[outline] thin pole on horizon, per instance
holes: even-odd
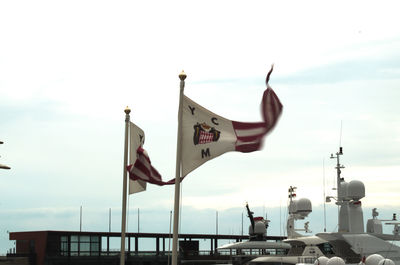
[[[170,211],[170,215],[169,228],[169,238],[168,249],[168,253],[170,252],[171,240],[171,232],[172,216],[172,211]],[[168,258],[168,265],[170,265],[171,260],[171,256],[169,253]]]
[[[243,237],[243,212],[242,210],[241,219],[241,234]]]
[[[263,215],[261,216],[265,216],[265,203],[264,201],[263,208]]]
[[[138,207],[137,214],[138,212],[137,216],[138,220],[138,224],[137,228],[138,234],[140,231],[140,210]]]
[[[216,235],[218,235],[218,211],[216,211]]]
[[[128,159],[128,141],[129,129],[130,115],[129,115],[131,111],[127,106],[124,111],[126,115],[125,116],[125,131],[124,152],[123,173],[123,182],[122,203],[122,210],[121,231],[121,239],[120,260],[120,265],[124,265],[125,263],[125,242],[126,220],[126,213],[127,191],[127,172],[126,168]]]
[[[280,204],[279,211],[280,209],[279,214],[279,222],[280,226],[279,224],[280,230],[280,234],[282,237],[282,228],[283,224],[282,226],[281,215],[281,198],[280,200]]]
[[[326,232],[326,201],[325,184],[325,158],[323,158],[323,198],[324,214],[324,232]]]
[[[180,190],[181,170],[182,165],[181,160],[181,156],[182,146],[181,142],[182,138],[182,102],[185,83],[186,75],[183,70],[179,75],[180,81],[180,87],[178,115],[178,121],[177,144],[176,164],[175,185],[174,211],[173,237],[172,254],[172,265],[177,265],[177,261],[178,255],[177,251],[178,243],[179,213]]]
[[[109,232],[111,232],[111,208],[109,208]]]
[[[80,232],[82,232],[82,206],[80,206]]]

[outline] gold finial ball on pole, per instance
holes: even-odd
[[[131,108],[130,110],[128,106],[127,106],[124,111],[126,114],[130,114],[131,110]]]
[[[185,72],[182,70],[182,71],[179,75],[180,80],[184,81],[185,80],[187,76]]]

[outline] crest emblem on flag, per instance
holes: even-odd
[[[194,145],[200,144],[204,144],[218,141],[220,137],[221,132],[210,126],[204,122],[202,124],[198,123],[192,128],[194,128],[194,132],[193,139]]]

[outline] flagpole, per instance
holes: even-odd
[[[127,169],[126,169],[128,158],[128,141],[129,129],[130,115],[129,115],[131,111],[127,106],[124,111],[126,115],[125,120],[125,134],[124,155],[123,174],[123,178],[122,207],[122,211],[121,232],[121,240],[120,261],[120,265],[124,265],[125,263],[125,244],[126,216],[126,212],[127,190]]]
[[[180,81],[180,94],[179,98],[178,119],[177,147],[176,164],[175,187],[174,211],[173,235],[172,256],[172,265],[177,265],[178,251],[177,252],[178,242],[178,238],[179,216],[179,211],[180,189],[181,167],[181,151],[182,147],[181,143],[182,137],[182,101],[185,83],[186,74],[182,71],[179,75]]]

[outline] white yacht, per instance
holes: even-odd
[[[288,208],[289,214],[287,222],[287,232],[288,238],[283,243],[291,245],[287,255],[268,255],[260,256],[247,263],[249,265],[287,265],[305,263],[309,264],[314,263],[320,265],[333,265],[340,261],[344,264],[355,264],[364,263],[368,265],[396,264],[400,264],[400,248],[392,242],[400,239],[399,232],[399,224],[394,213],[392,220],[379,220],[376,209],[373,210],[372,219],[369,219],[366,226],[366,230],[364,230],[363,214],[361,200],[365,195],[365,185],[360,181],[354,180],[347,183],[341,176],[341,169],[345,168],[340,163],[340,156],[344,154],[341,146],[334,157],[333,153],[330,157],[337,160],[336,168],[337,174],[337,196],[333,197],[326,197],[326,202],[330,202],[333,198],[339,207],[338,224],[338,232],[330,233],[318,233],[313,236],[304,236],[298,232],[299,230],[309,232],[308,222],[305,223],[304,229],[295,229],[295,221],[303,219],[312,211],[311,202],[307,199],[296,199],[295,187],[290,187],[289,192],[290,203]],[[383,223],[394,226],[393,234],[384,234],[382,229]]]

